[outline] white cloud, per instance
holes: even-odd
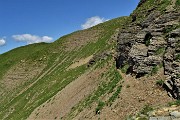
[[[21,35],[13,35],[12,37],[17,41],[23,42],[27,42],[27,44],[37,43],[44,42],[50,42],[54,39],[52,37],[46,36],[42,36],[42,37],[35,35],[27,34],[23,34]]]
[[[2,46],[6,44],[6,40],[2,38],[1,40],[0,38],[0,46]]]
[[[102,23],[106,21],[108,21],[108,19],[101,18],[98,16],[93,16],[95,17],[88,18],[85,23],[81,25],[82,29],[86,29],[94,26],[98,24]]]

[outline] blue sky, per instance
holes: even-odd
[[[0,0],[0,54],[1,54],[17,47],[39,42],[52,42],[60,37],[64,35],[80,29],[85,29],[94,25],[116,17],[125,16],[129,15],[136,7],[139,1],[140,0]]]

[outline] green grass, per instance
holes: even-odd
[[[160,10],[162,14],[165,10],[167,6],[171,4],[171,0],[163,0],[162,2],[161,0],[160,6],[158,8],[159,12]]]
[[[138,118],[138,120],[147,120],[149,119],[145,117],[142,117]]]
[[[151,9],[155,6],[154,2],[156,1],[154,0],[148,0],[143,4],[142,3],[141,7],[139,7],[135,10],[134,10],[133,14],[137,15],[137,20],[135,21],[139,22],[142,21],[146,16],[147,18],[148,12],[147,10]]]
[[[127,115],[129,116],[126,116],[125,120],[135,120],[131,117],[134,117],[131,115]]]
[[[39,64],[46,65],[41,74],[26,82],[22,85],[18,86],[18,88],[5,92],[4,96],[0,98],[1,103],[0,106],[0,119],[13,120],[26,119],[37,107],[41,105],[46,101],[50,99],[70,83],[86,72],[92,70],[102,68],[109,65],[108,70],[98,79],[101,81],[99,85],[95,91],[73,108],[70,114],[70,117],[73,117],[77,115],[77,111],[81,111],[85,108],[89,107],[94,103],[98,103],[97,109],[94,111],[102,110],[105,105],[112,104],[118,97],[122,87],[120,83],[122,77],[116,69],[114,62],[112,66],[108,64],[113,62],[113,58],[110,54],[105,60],[101,59],[96,61],[95,64],[88,68],[86,64],[73,69],[67,71],[66,69],[76,60],[81,58],[85,58],[93,54],[97,55],[101,54],[106,51],[110,51],[115,48],[116,42],[110,42],[111,36],[115,33],[117,29],[127,28],[127,27],[131,21],[130,17],[122,17],[111,20],[88,29],[85,31],[90,31],[97,30],[101,31],[95,41],[88,43],[76,50],[69,51],[65,51],[65,44],[72,35],[77,35],[82,31],[77,31],[62,37],[53,43],[48,44],[46,43],[42,43],[34,44],[18,48],[8,52],[0,55],[0,80],[1,82],[3,77],[7,72],[7,71],[18,64],[21,64],[21,60],[25,61],[28,64],[35,63]],[[133,12],[137,15],[137,22],[141,22],[149,15],[148,11],[156,6],[155,4],[159,3],[162,6],[154,8],[163,12],[169,3],[169,0],[160,2],[155,0],[147,0],[147,2]],[[36,81],[38,77],[47,70],[51,70],[45,76],[40,79],[32,86],[25,91],[18,95],[17,94],[29,85]],[[158,66],[154,66],[152,70],[152,74],[156,74],[158,70]],[[122,72],[126,73],[129,66],[125,65],[122,69]],[[109,96],[108,100],[106,101],[103,100],[102,96]],[[168,32],[175,28],[167,28],[164,32]],[[157,51],[157,55],[163,53],[161,49]],[[150,40],[148,39],[145,44],[148,46],[150,44]],[[0,89],[4,90],[4,86],[0,85]],[[179,6],[179,0],[175,3]],[[61,66],[57,66],[57,65],[62,62]],[[9,112],[12,108],[14,111]],[[175,59],[179,59],[178,55]],[[147,108],[143,110],[146,111]],[[28,67],[26,71],[28,71]]]
[[[84,73],[86,69],[87,69],[85,65],[83,66],[81,66],[76,69],[68,71],[69,72],[64,71],[65,67],[68,66],[78,53],[71,55],[73,53],[70,53],[66,54],[71,56],[68,60],[64,61],[64,64],[59,67],[54,71],[57,71],[50,74],[51,75],[47,75],[41,79],[35,84],[30,88],[20,95],[11,100],[9,103],[7,101],[0,109],[1,113],[0,114],[0,118],[1,118],[7,113],[9,108],[13,106],[13,107],[17,109],[6,118],[6,119],[19,118],[25,118],[37,107],[53,96],[58,92],[61,90],[68,84],[79,76],[79,75]],[[56,54],[53,54],[49,56],[48,66],[51,66],[52,64],[55,60],[54,58],[58,58]],[[31,98],[35,98],[30,103],[27,101],[30,101],[26,99],[27,97]],[[48,83],[53,83],[54,80],[55,81],[54,84],[50,84]]]
[[[149,105],[145,105],[143,109],[142,109],[140,113],[146,115],[148,115],[148,112],[152,111],[154,109]]]
[[[153,12],[150,12],[151,10],[155,12],[161,12],[159,13],[164,14],[166,10],[167,6],[171,5],[171,0],[146,0],[146,2],[139,7],[134,10],[132,14],[136,15],[136,22],[137,24],[141,24],[147,17],[149,15],[151,15],[149,14]],[[175,8],[179,8],[179,0],[177,0]]]
[[[101,79],[103,80],[102,83],[99,86],[96,90],[83,101],[81,101],[78,105],[74,107],[68,116],[69,116],[69,119],[71,119],[76,116],[79,112],[81,112],[82,109],[89,107],[95,102],[104,101],[100,99],[102,98],[100,97],[105,96],[111,94],[113,94],[110,96],[108,101],[106,101],[102,102],[106,104],[104,104],[99,106],[98,105],[95,111],[97,114],[97,110],[101,110],[105,105],[112,104],[118,96],[119,92],[120,93],[122,85],[121,87],[121,85],[119,86],[117,85],[120,81],[122,78],[118,71],[114,69],[115,67],[115,65],[114,65],[109,69],[107,70],[109,71],[106,71]],[[107,63],[111,60],[113,59],[111,59],[108,61],[105,62]],[[108,64],[104,64],[105,67]],[[97,64],[99,64],[98,62]],[[103,79],[105,79],[104,81]]]
[[[150,105],[144,105],[144,106],[140,112],[138,112],[135,116],[129,115],[130,116],[126,117],[126,120],[136,120],[134,119],[141,120],[149,120],[148,117],[148,113],[154,110]],[[146,116],[141,116],[141,115],[145,115]]]
[[[35,44],[29,45],[25,47],[20,47],[3,54],[0,55],[0,80],[1,80],[3,76],[10,68],[18,63],[22,60],[30,60],[32,61],[36,59],[41,57],[42,55],[46,53],[47,52],[43,50],[49,45],[46,43],[39,43]]]
[[[179,61],[180,59],[180,54],[177,54],[175,57],[175,61]]]
[[[168,105],[170,106],[175,105],[180,106],[180,100],[176,100],[175,102],[169,102]]]
[[[115,70],[115,62],[114,64],[107,72],[100,76],[101,79],[106,79],[106,80],[102,82],[96,90],[83,101],[82,101],[77,105],[74,107],[73,108],[69,115],[70,119],[71,119],[75,116],[85,108],[90,106],[95,102],[99,101],[104,101],[100,99],[102,98],[101,97],[108,94],[112,94],[113,96],[111,99],[114,101],[117,97],[117,95],[120,91],[119,86],[116,91],[115,91],[115,87],[116,89],[117,85],[122,78],[118,72],[118,71]],[[125,17],[120,19],[115,19],[112,21],[108,21],[102,24],[100,24],[96,27],[103,27],[106,31],[107,32],[102,35],[104,36],[95,43],[91,43],[85,48],[81,48],[81,51],[86,51],[86,52],[82,54],[78,54],[81,56],[86,56],[90,55],[94,53],[99,54],[107,50],[109,50],[113,48],[115,44],[113,43],[109,44],[109,42],[107,45],[107,41],[110,40],[111,37],[114,33],[117,28],[121,28],[122,27],[121,24],[122,22],[126,23],[129,22],[129,18]],[[105,66],[113,59],[111,55],[106,58],[108,59],[103,60],[99,59],[101,60],[96,61],[95,65],[95,69],[103,68]],[[98,105],[95,111],[101,110],[107,102],[106,101],[102,104],[98,104]],[[86,49],[92,49],[90,50],[97,49],[99,50],[97,51],[89,51]],[[94,27],[93,27],[89,29],[94,29]],[[115,95],[114,91],[115,92],[117,93]],[[101,103],[103,102],[99,102]],[[79,112],[76,112],[77,111]]]
[[[61,90],[68,84],[76,78],[81,74],[82,74],[85,69],[86,69],[85,66],[81,66],[83,67],[80,67],[75,70],[74,70],[67,72],[61,73],[61,74],[58,79],[52,76],[52,79],[46,80],[44,78],[40,80],[34,85],[29,89],[22,94],[17,97],[8,104],[2,108],[4,109],[3,112],[7,112],[7,111],[9,107],[14,106],[16,109],[16,111],[9,115],[6,119],[10,119],[15,117],[16,118],[26,118],[27,115],[31,113],[33,109],[34,109],[56,94],[57,92]],[[35,100],[29,103],[26,99],[29,95],[29,98],[34,98]],[[56,84],[48,84],[50,81],[48,80],[53,80],[57,80]],[[64,81],[62,81],[64,77],[65,78],[67,79]],[[69,78],[69,73],[72,76],[70,77]],[[45,78],[47,79],[51,76],[47,77]],[[26,113],[23,112],[26,111]],[[0,116],[2,115],[1,113]],[[58,75],[57,76],[58,78]]]
[[[180,25],[175,25],[177,24],[173,25],[165,26],[164,30],[162,31],[166,34],[167,34],[172,31],[180,27]]]
[[[121,90],[122,86],[123,85],[121,85],[117,87],[117,89],[109,99],[108,101],[108,105],[109,103],[110,105],[115,101],[119,94]]]
[[[158,66],[153,66],[151,73],[152,75],[157,74],[158,70],[159,70]]]
[[[179,8],[180,4],[180,0],[176,0],[176,6],[178,6]]]
[[[156,85],[161,86],[163,86],[164,82],[163,80],[157,80],[156,83]]]
[[[99,101],[98,105],[95,111],[96,111],[96,114],[99,114],[102,109],[105,105],[105,102]]]
[[[23,47],[18,48],[1,55],[0,56],[1,61],[0,62],[0,80],[10,68],[20,63],[21,60],[23,60],[27,63],[31,63],[35,62],[40,63],[46,65],[41,74],[50,69],[50,71],[43,77],[36,82],[36,83],[21,94],[17,96],[18,93],[26,87],[34,82],[40,75],[27,82],[20,86],[15,90],[6,94],[1,98],[0,113],[0,119],[10,120],[13,119],[13,120],[26,119],[30,115],[32,111],[46,101],[50,99],[70,83],[88,70],[96,68],[96,69],[104,67],[106,63],[112,59],[112,56],[108,56],[106,60],[100,60],[96,61],[95,65],[88,67],[84,65],[78,67],[67,71],[66,70],[72,63],[76,59],[84,58],[89,56],[93,54],[101,54],[107,50],[111,50],[116,43],[109,43],[110,38],[114,34],[116,29],[125,26],[121,26],[129,22],[129,17],[123,17],[108,21],[86,30],[86,31],[97,30],[97,29],[102,31],[96,41],[97,42],[90,42],[85,45],[81,47],[77,50],[67,51],[64,50],[64,45],[69,37],[72,35],[77,34],[82,31],[78,31],[65,36],[50,44],[42,43],[34,44]],[[105,84],[99,87],[97,91],[86,100],[87,106],[94,102],[98,101],[101,96],[110,92],[114,93],[114,88],[116,87],[118,82],[120,81],[121,77],[115,70],[115,65],[109,72],[109,77],[107,77],[108,81],[103,83]],[[10,114],[6,116],[6,115],[12,107],[14,110]],[[57,66],[57,65],[62,62],[61,66]],[[98,107],[101,109],[101,105]],[[41,59],[45,57],[45,59]],[[83,109],[79,109],[80,111]]]
[[[145,45],[148,46],[150,45],[150,39],[146,39],[148,40],[145,40]]]
[[[126,73],[129,67],[128,63],[127,65],[126,63],[121,69],[122,73]]]
[[[165,47],[161,47],[159,48],[155,51],[156,56],[157,55],[164,54],[165,50]]]

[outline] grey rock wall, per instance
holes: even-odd
[[[180,99],[180,43],[180,30],[179,26],[180,20],[180,12],[174,11],[169,12],[162,14],[156,11],[151,11],[147,17],[138,25],[133,17],[133,21],[127,28],[120,31],[118,37],[117,58],[116,60],[118,68],[122,68],[124,65],[129,64],[129,67],[127,72],[136,75],[136,77],[140,77],[146,74],[152,74],[155,67],[159,67],[163,65],[164,69],[164,73],[166,77],[166,80],[164,86],[170,95],[176,99]]]

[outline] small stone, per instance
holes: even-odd
[[[159,116],[163,115],[164,111],[160,110],[159,109],[156,113],[157,116]]]
[[[148,112],[148,115],[151,116],[155,116],[155,114],[156,116],[155,111],[152,111]]]
[[[154,117],[150,117],[149,120],[158,120],[158,118]]]
[[[170,115],[175,117],[176,118],[180,118],[180,112],[176,111],[174,111],[170,113]]]
[[[148,117],[146,115],[142,114],[140,114],[140,117]]]
[[[150,117],[149,120],[171,120],[171,118],[169,117],[160,116],[158,117]]]

